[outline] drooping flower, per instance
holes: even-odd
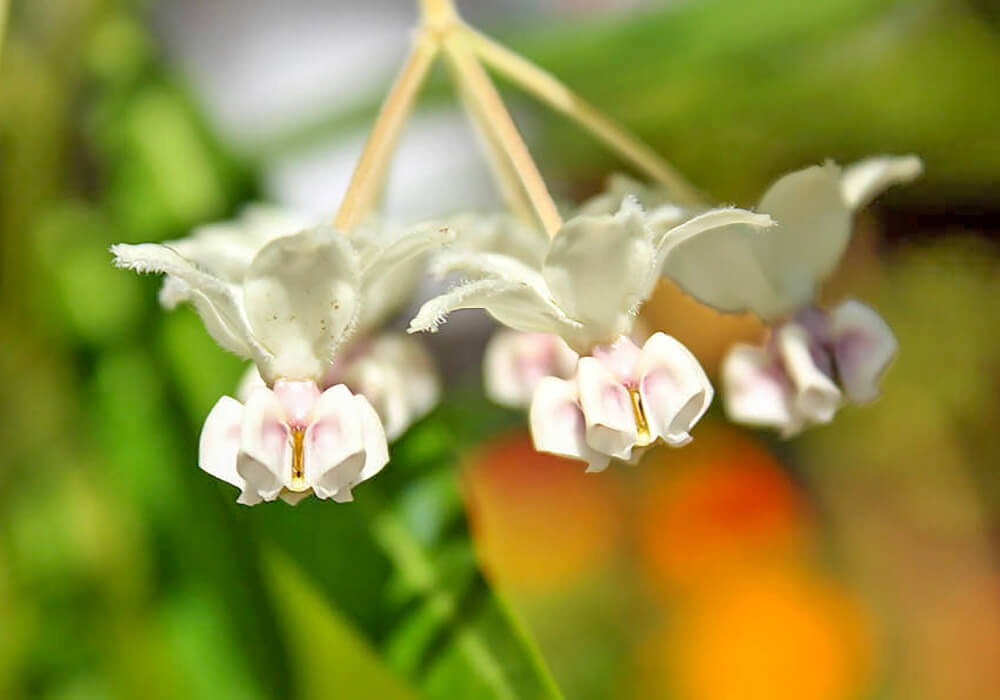
[[[440,392],[440,383],[434,363],[420,342],[381,327],[410,300],[426,266],[424,252],[450,243],[455,238],[451,230],[429,222],[408,230],[371,220],[353,229],[347,238],[358,259],[360,285],[359,309],[353,334],[337,354],[337,358],[324,372],[323,389],[342,382],[371,401],[383,422],[392,441],[436,405]],[[257,251],[271,240],[297,232],[313,224],[312,217],[280,207],[258,204],[247,207],[236,220],[199,227],[187,238],[165,243],[197,266],[231,284],[238,284]],[[160,301],[168,309],[193,298],[190,286],[173,275],[168,275],[160,292]],[[254,367],[249,369],[239,396],[246,397],[246,387],[265,385]]]
[[[854,402],[873,400],[878,394],[877,381],[896,353],[896,342],[888,326],[872,309],[852,300],[827,313],[817,308],[818,286],[836,269],[851,236],[853,213],[891,185],[913,180],[923,168],[916,156],[871,158],[842,169],[831,163],[790,173],[773,184],[760,203],[759,212],[771,215],[778,225],[761,232],[742,225],[720,227],[677,241],[664,265],[664,272],[695,298],[723,312],[751,311],[772,327],[766,348],[735,347],[722,364],[727,412],[734,421],[777,428],[790,436],[810,424],[829,422],[844,399]]]
[[[176,289],[195,306],[212,337],[224,348],[253,361],[264,385],[251,393],[244,404],[224,396],[209,415],[202,432],[199,463],[204,470],[241,488],[240,503],[252,504],[281,497],[293,503],[311,491],[321,498],[349,501],[355,484],[377,473],[389,459],[382,424],[367,399],[338,384],[321,392],[318,384],[335,358],[336,351],[354,332],[363,305],[363,275],[421,248],[403,237],[384,249],[381,256],[362,256],[339,231],[323,226],[269,239],[254,255],[238,280],[215,270],[219,255],[207,246],[192,245],[192,260],[179,253],[175,247],[156,244],[112,246],[116,264],[137,271],[167,273]]]
[[[707,211],[673,228],[657,232],[648,227],[639,203],[628,198],[615,215],[579,216],[567,222],[550,243],[540,266],[532,266],[500,253],[456,251],[441,254],[434,265],[439,272],[462,271],[469,279],[425,304],[411,322],[410,332],[434,330],[452,310],[480,308],[516,331],[557,335],[582,356],[572,379],[544,378],[532,398],[531,427],[537,448],[585,460],[593,471],[605,467],[611,458],[634,459],[635,451],[660,438],[679,445],[711,401],[712,389],[698,363],[683,346],[662,333],[652,337],[641,352],[629,338],[638,309],[653,291],[665,257],[677,242],[710,229],[735,223],[767,227],[770,218],[734,208]]]

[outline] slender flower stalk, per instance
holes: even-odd
[[[408,57],[376,120],[375,124],[352,176],[351,181],[336,218],[336,227],[344,233],[360,223],[373,206],[386,172],[389,159],[417,96],[439,51],[439,44],[435,36],[425,32],[420,32]]]
[[[554,236],[562,226],[561,218],[543,179],[501,98],[489,77],[473,53],[466,39],[465,32],[453,32],[445,39],[444,50],[456,75],[462,81],[476,108],[472,115],[479,119],[488,133],[492,133],[502,146],[525,190],[535,213],[544,229],[550,236]]]
[[[513,83],[557,111],[571,118],[615,151],[627,161],[669,190],[674,201],[680,204],[700,204],[703,200],[696,189],[682,175],[651,148],[576,94],[551,74],[501,44],[477,31],[469,29],[466,38],[479,58]]]

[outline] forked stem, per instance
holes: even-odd
[[[342,231],[348,231],[362,221],[373,205],[386,174],[388,162],[400,134],[412,109],[416,97],[440,49],[440,43],[436,36],[423,32],[418,35],[411,51],[381,109],[354,171],[347,191],[336,217],[335,224]]]
[[[513,170],[521,184],[541,225],[551,238],[563,227],[561,218],[542,177],[501,98],[486,72],[466,42],[468,30],[451,32],[445,39],[444,50],[456,74],[462,82],[469,98],[475,106],[472,113],[487,134],[491,134],[507,157]]]
[[[699,204],[704,201],[694,186],[651,148],[604,115],[592,105],[574,93],[551,74],[499,43],[472,29],[466,29],[468,42],[477,56],[509,80],[551,107],[574,120],[618,153],[627,161],[667,188],[678,202],[684,204]]]

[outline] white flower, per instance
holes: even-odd
[[[830,422],[844,399],[859,404],[878,398],[878,381],[897,351],[897,343],[889,327],[875,311],[860,302],[850,299],[828,313],[815,309],[809,309],[773,330],[769,343],[764,348],[740,344],[730,351],[722,365],[726,411],[732,420],[747,424],[778,429],[788,438],[810,425]]]
[[[722,364],[727,411],[734,421],[777,428],[790,436],[809,424],[829,422],[844,399],[855,402],[871,400],[878,396],[877,380],[894,356],[898,345],[887,325],[872,309],[850,300],[828,314],[815,308],[818,285],[835,270],[850,239],[854,212],[889,186],[914,179],[923,168],[916,156],[870,158],[843,169],[831,164],[811,167],[786,175],[773,184],[760,203],[759,210],[772,216],[778,225],[763,232],[739,225],[716,228],[678,241],[665,260],[664,271],[689,294],[723,312],[751,311],[773,326],[767,348],[735,347]]]
[[[458,251],[441,253],[433,263],[437,272],[462,271],[470,279],[424,304],[410,324],[410,332],[434,331],[452,311],[469,308],[483,308],[496,319],[514,330],[558,334],[577,352],[584,354],[596,345],[612,342],[630,332],[638,308],[652,294],[668,251],[682,240],[721,226],[744,223],[752,228],[771,225],[771,218],[738,209],[720,209],[706,212],[660,234],[647,227],[641,207],[629,198],[615,215],[583,216],[569,220],[552,240],[539,269],[502,254]]]
[[[277,380],[273,390],[260,386],[251,393],[244,405],[228,396],[219,400],[206,419],[200,441],[199,466],[208,473],[241,489],[239,503],[250,505],[280,498],[293,505],[311,493],[322,499],[330,498],[337,502],[352,501],[352,487],[379,472],[389,460],[382,424],[364,396],[354,395],[343,385],[334,386],[321,393],[315,382]]]
[[[557,335],[582,356],[575,373],[567,380],[546,376],[536,387],[529,414],[536,449],[588,460],[591,471],[605,468],[611,458],[634,460],[638,450],[661,438],[670,444],[682,444],[689,439],[688,430],[700,418],[711,399],[712,389],[695,358],[678,342],[661,333],[652,336],[641,351],[628,337],[638,310],[654,289],[664,258],[678,242],[712,228],[737,223],[763,227],[772,223],[768,217],[737,209],[710,210],[666,231],[656,232],[647,225],[640,205],[628,198],[615,215],[580,216],[567,222],[550,243],[539,269],[499,253],[452,252],[443,254],[434,262],[439,273],[460,270],[472,278],[425,304],[411,322],[410,331],[434,330],[452,310],[481,307],[510,328],[521,332]]]
[[[641,349],[625,336],[610,345],[595,348],[592,355],[580,359],[575,380],[547,377],[540,382],[531,405],[530,426],[536,449],[589,462],[587,471],[603,471],[612,457],[632,462],[640,456],[640,450],[662,439],[669,445],[680,446],[692,440],[689,431],[705,412],[712,400],[713,390],[697,359],[678,341],[662,333],[654,333]]]
[[[503,328],[493,335],[486,346],[483,361],[485,390],[488,397],[499,404],[513,408],[519,408],[528,406],[536,388],[544,377],[551,376],[567,379],[575,373],[578,356],[559,336],[546,333],[523,333]]]
[[[359,254],[346,237],[330,227],[318,227],[269,240],[255,253],[238,280],[210,271],[221,256],[206,246],[192,246],[203,261],[198,265],[170,246],[154,244],[113,246],[116,264],[143,272],[159,272],[169,275],[197,309],[210,334],[222,347],[254,361],[265,386],[251,393],[245,405],[223,396],[207,419],[202,433],[200,467],[242,489],[241,503],[253,503],[312,491],[322,498],[349,499],[351,486],[377,472],[388,461],[384,430],[368,400],[340,384],[321,393],[317,384],[334,361],[335,353],[354,330],[360,313],[365,278],[388,273],[405,258],[422,251],[427,234],[398,238],[367,255]]]

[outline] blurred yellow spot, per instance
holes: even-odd
[[[492,578],[514,587],[537,590],[562,588],[574,578],[601,565],[618,542],[623,519],[619,482],[613,473],[586,474],[584,463],[535,452],[527,431],[522,429],[505,435],[485,446],[469,460],[464,479],[472,529],[480,559]]]
[[[857,602],[843,589],[808,572],[790,567],[770,570],[748,569],[744,575],[722,581],[682,609],[665,648],[659,649],[672,657],[672,675],[679,698],[686,700],[841,700],[860,696],[868,681],[873,651],[868,621]]]

